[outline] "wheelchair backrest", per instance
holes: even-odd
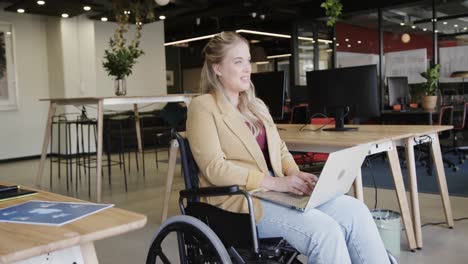
[[[193,189],[199,187],[199,180],[198,176],[199,172],[199,169],[193,157],[189,144],[188,140],[177,132],[173,132],[174,135],[178,142],[181,155],[179,156],[181,157],[182,169],[184,177],[185,185],[186,189]]]

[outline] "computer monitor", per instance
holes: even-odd
[[[256,96],[262,100],[268,107],[272,116],[274,120],[279,120],[283,119],[283,109],[285,97],[286,76],[284,71],[279,71],[277,72],[267,72],[257,73],[251,74],[251,80],[255,87]]]
[[[336,128],[343,127],[343,115],[347,115],[350,118],[358,122],[371,118],[380,116],[381,112],[380,105],[381,98],[378,84],[377,69],[376,65],[359,66],[306,72],[308,90],[309,107],[311,114],[318,113],[322,113],[327,115],[335,113],[336,123]]]
[[[387,77],[389,102],[389,106],[392,106],[398,104],[405,104],[409,102],[406,102],[410,99],[410,95],[408,83],[408,77],[406,76],[397,76],[393,77]]]

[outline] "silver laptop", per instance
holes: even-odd
[[[262,191],[252,193],[251,195],[259,198],[265,200],[302,211],[314,208],[340,195],[347,193],[360,169],[369,149],[369,145],[364,144],[330,153],[323,169],[319,176],[319,179],[313,191],[311,196],[303,196],[290,193],[271,191],[262,192]]]

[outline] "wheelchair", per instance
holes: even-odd
[[[202,263],[275,263],[294,264],[303,263],[299,258],[300,253],[281,237],[265,238],[258,238],[253,209],[253,203],[250,194],[236,186],[210,187],[199,188],[198,175],[199,170],[194,160],[187,140],[175,131],[171,131],[171,137],[176,139],[179,145],[183,175],[186,189],[180,192],[179,205],[182,215],[171,217],[162,224],[155,234],[147,256],[146,264],[167,263],[197,264]],[[227,195],[242,195],[246,198],[248,203],[249,213],[233,213],[200,201],[200,197],[224,196]],[[178,256],[174,256],[174,252],[168,252],[163,245],[175,237],[177,241]]]

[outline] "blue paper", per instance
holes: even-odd
[[[62,202],[40,201],[35,200],[2,209],[0,209],[0,222],[6,222],[43,225],[61,226],[89,215],[113,206],[112,204],[75,203],[71,202]]]

